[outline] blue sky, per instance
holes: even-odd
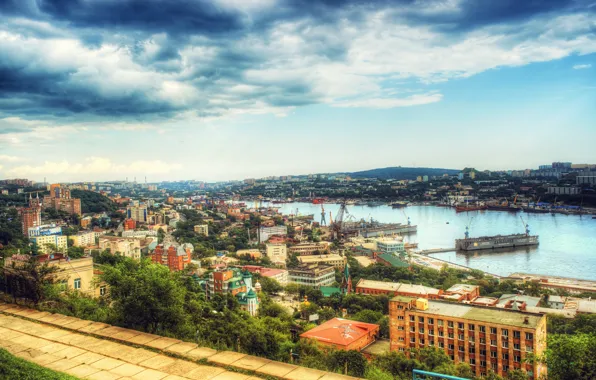
[[[0,3],[0,178],[23,177],[54,182],[141,178],[146,175],[149,181],[181,179],[222,180],[276,175],[359,170],[397,165],[457,168],[472,166],[481,169],[530,168],[557,160],[596,164],[596,3],[592,0],[547,0],[539,2],[472,0],[385,0],[373,1],[339,0],[194,0],[188,1],[88,0],[84,1],[12,0]]]

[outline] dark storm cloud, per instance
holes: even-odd
[[[271,80],[245,78],[247,70],[266,69],[277,56],[275,52],[267,51],[271,31],[285,21],[303,21],[295,26],[295,33],[306,35],[318,26],[332,26],[346,21],[355,28],[359,27],[371,12],[384,9],[397,24],[433,26],[445,33],[467,31],[478,27],[515,22],[546,14],[560,14],[596,11],[596,7],[588,8],[592,0],[463,0],[459,2],[436,0],[281,0],[276,5],[252,12],[232,9],[209,0],[0,0],[0,22],[7,26],[5,30],[27,37],[76,39],[87,48],[98,50],[108,42],[129,51],[133,62],[146,70],[167,76],[167,80],[192,86],[204,97],[188,102],[169,103],[164,97],[154,97],[155,88],[148,86],[109,92],[97,84],[97,78],[88,75],[76,76],[80,67],[64,65],[51,66],[38,56],[36,63],[13,47],[0,45],[0,114],[45,116],[142,117],[168,117],[180,111],[193,110],[202,115],[218,115],[208,105],[208,99],[222,95],[230,102],[226,107],[245,107],[260,101],[272,107],[299,106],[321,102],[324,96],[314,93],[312,82],[295,78]],[[350,42],[323,29],[308,41],[308,54],[330,62],[345,62]],[[196,44],[214,50],[183,58],[181,51]],[[249,35],[266,47],[259,50],[249,42],[245,46],[237,41]],[[230,95],[229,87],[244,84],[254,87],[240,94]],[[126,80],[128,65],[116,78]]]

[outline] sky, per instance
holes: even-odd
[[[0,178],[27,178],[38,181],[63,182],[134,179],[150,181],[191,179],[213,181],[281,175],[353,171],[392,166],[496,169],[525,169],[556,161],[596,164],[596,0],[367,0],[1,0],[0,5]]]

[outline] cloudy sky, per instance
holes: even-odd
[[[596,164],[596,0],[367,0],[0,0],[0,178],[22,177],[53,182],[134,178],[223,180],[275,175],[358,170],[396,165],[459,168],[470,165],[481,169],[526,168],[558,160]]]

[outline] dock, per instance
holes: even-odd
[[[450,247],[452,248],[438,248],[423,250],[419,251],[418,253],[422,255],[427,255],[431,254],[448,252],[452,252],[456,251],[455,247]]]

